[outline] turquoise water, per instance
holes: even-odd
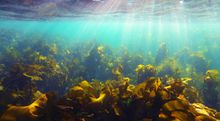
[[[131,79],[131,84],[137,84],[143,82],[146,78],[155,77],[160,78],[164,86],[168,86],[173,80],[182,81],[184,77],[192,78],[190,84],[185,87],[196,89],[186,95],[197,93],[199,96],[198,101],[219,111],[220,97],[218,93],[220,89],[219,73],[220,67],[220,0],[111,0],[42,0],[38,1],[34,0],[21,0],[7,1],[0,1],[0,97],[6,96],[10,97],[0,101],[0,114],[5,110],[6,105],[11,104],[19,105],[32,103],[36,92],[38,91],[45,93],[52,91],[56,92],[60,96],[66,94],[72,86],[84,80],[91,82],[95,80],[102,82],[109,80],[115,80],[119,82],[125,79]],[[191,101],[198,98],[191,95],[187,99]],[[152,75],[147,72],[156,69]],[[143,67],[141,72],[136,71]],[[146,67],[152,67],[152,70]]]
[[[204,53],[210,61],[211,68],[215,68],[220,69],[218,60],[220,57],[218,53],[220,49],[220,34],[220,22],[210,22],[192,21],[187,22],[175,20],[157,20],[159,19],[151,20],[141,20],[129,19],[125,20],[118,18],[107,19],[107,18],[98,19],[75,18],[76,19],[43,20],[45,21],[33,20],[28,21],[26,20],[0,20],[0,29],[5,30],[11,30],[17,32],[19,36],[42,36],[45,40],[58,41],[64,45],[69,45],[68,43],[80,42],[87,41],[94,41],[103,43],[109,45],[114,48],[118,49],[121,47],[127,47],[130,51],[134,51],[140,53],[145,53],[150,52],[154,54],[156,53],[157,49],[161,43],[166,43],[170,54],[172,55],[181,50],[185,48],[195,51],[200,51]]]

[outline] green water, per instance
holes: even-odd
[[[218,60],[220,58],[218,53],[220,49],[220,34],[220,23],[216,22],[187,21],[161,20],[158,19],[145,21],[144,20],[116,19],[118,18],[110,19],[95,19],[77,18],[79,19],[49,20],[35,20],[28,21],[22,20],[0,20],[0,29],[5,30],[10,30],[18,32],[17,36],[40,36],[47,40],[54,41],[58,41],[64,45],[68,45],[68,43],[80,42],[85,41],[95,41],[103,43],[109,45],[114,48],[118,49],[121,47],[127,47],[130,51],[134,51],[139,53],[144,52],[149,52],[156,53],[157,49],[161,43],[166,43],[170,54],[174,54],[180,50],[184,48],[189,48],[194,51],[200,51],[204,52],[211,61],[211,67],[220,68]]]

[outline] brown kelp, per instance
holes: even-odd
[[[14,121],[32,120],[41,121],[138,121],[164,121],[177,120],[184,121],[188,120],[203,121],[209,121],[220,120],[219,105],[219,79],[218,70],[210,69],[208,58],[201,52],[195,52],[191,50],[179,53],[175,56],[168,55],[168,50],[164,42],[155,53],[144,52],[136,53],[130,52],[129,48],[111,48],[110,46],[96,42],[81,42],[63,46],[57,41],[46,40],[40,37],[25,37],[25,39],[19,37],[13,38],[13,34],[11,35],[5,35],[3,39],[16,39],[4,46],[0,45],[1,49],[0,62],[0,109],[1,121],[7,120]],[[58,98],[56,101],[53,93],[47,93],[52,91],[56,93]],[[177,58],[184,58],[185,60],[181,61]],[[156,58],[154,62],[152,58]],[[17,115],[13,115],[15,111]],[[12,36],[7,38],[5,36]]]
[[[103,120],[108,121],[124,121],[122,120],[131,121],[143,120],[162,121],[178,120],[183,121],[189,120],[214,121],[219,120],[219,112],[213,109],[207,107],[200,103],[191,103],[184,97],[183,91],[187,86],[186,82],[180,81],[174,82],[170,85],[167,86],[163,85],[159,78],[152,77],[139,84],[135,85],[130,84],[130,80],[126,78],[120,81],[113,80],[104,82],[95,81],[89,82],[85,80],[74,86],[70,88],[68,93],[63,97],[59,99],[56,103],[48,102],[52,96],[41,94],[41,96],[29,106],[10,106],[1,117],[1,120],[19,121],[28,120],[42,120],[43,114],[45,113],[49,114],[43,120],[67,121],[71,120],[76,121],[80,120],[91,121],[98,121]],[[50,109],[57,109],[55,111]],[[42,108],[41,112],[38,111]],[[42,115],[38,114],[42,112]]]

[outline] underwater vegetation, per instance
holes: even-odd
[[[162,43],[159,47],[157,51],[157,53],[155,59],[155,63],[158,65],[161,63],[167,58],[168,54],[168,50],[165,43]]]
[[[185,121],[189,121],[193,120],[198,121],[214,121],[219,120],[219,112],[206,106],[201,103],[191,103],[187,100],[183,94],[183,90],[187,87],[187,83],[182,81],[177,81],[168,86],[163,85],[159,78],[152,77],[145,81],[136,85],[130,84],[130,80],[126,78],[120,81],[114,80],[109,80],[105,82],[101,82],[97,81],[89,82],[85,80],[74,86],[70,88],[67,94],[57,101],[56,102],[55,97],[47,94],[41,94],[36,101],[31,104],[27,106],[10,106],[3,114],[0,121],[10,121],[39,120],[43,117],[46,118],[42,120],[55,121],[79,121],[83,120],[88,121],[94,120],[95,121],[113,121],[111,120],[120,121],[149,121],[168,121],[172,120]],[[50,110],[55,109],[56,111]],[[53,101],[51,98],[53,97]]]
[[[149,64],[145,66],[146,65],[139,64],[135,70],[137,74],[137,80],[139,83],[144,81],[149,78],[157,76],[156,75],[156,71],[155,67]]]
[[[205,98],[204,97],[204,101],[208,106],[212,107],[216,107],[215,106],[219,107],[220,105],[218,101],[219,100],[218,97],[218,92],[217,88],[218,82],[217,84],[218,76],[218,72],[219,74],[218,70],[208,70],[205,75],[204,80],[204,85],[203,94]]]
[[[113,48],[102,43],[92,41],[76,42],[63,47],[58,40],[47,40],[40,36],[32,36],[24,38],[10,31],[10,34],[4,34],[0,36],[1,45],[0,46],[0,121],[172,121],[213,121],[220,120],[220,106],[219,93],[220,89],[219,80],[219,74],[218,70],[210,68],[209,64],[209,60],[202,52],[185,49],[170,56],[166,43],[162,43],[156,51],[152,55],[147,52],[134,53],[130,52],[129,48]],[[2,33],[9,33],[8,31],[2,31]]]

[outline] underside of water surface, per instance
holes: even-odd
[[[220,0],[0,0],[0,121],[220,121],[220,80],[219,76],[220,64]]]

